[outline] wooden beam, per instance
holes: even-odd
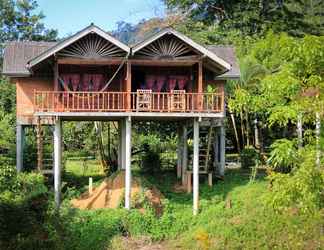
[[[197,93],[199,94],[203,93],[203,64],[201,60],[198,63],[198,76],[197,89]],[[203,102],[203,97],[200,95],[198,95],[198,103],[197,103],[199,111],[200,110],[202,110],[203,106],[202,108]]]
[[[132,81],[131,68],[131,62],[129,61],[127,61],[126,68],[127,66],[126,73],[126,90],[127,94],[126,109],[129,110],[131,109],[131,85]]]
[[[145,59],[147,60],[141,59],[133,59],[129,61],[131,61],[132,65],[152,66],[191,66],[197,63],[199,61],[197,60],[178,60],[180,61],[174,60],[169,60],[165,59],[153,60]]]
[[[106,58],[98,58],[94,59],[76,58],[68,57],[66,58],[58,58],[58,64],[67,65],[117,65],[121,63],[125,59],[123,58],[118,57]]]
[[[198,82],[197,91],[198,93],[202,93],[203,91],[203,65],[201,59],[198,63]]]
[[[54,91],[59,91],[59,85],[58,78],[59,74],[58,65],[57,61],[55,59],[53,71],[54,71]]]

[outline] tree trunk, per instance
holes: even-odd
[[[241,130],[242,144],[243,149],[245,146],[245,134],[244,125],[243,116],[243,112],[241,109],[240,114],[240,120]]]
[[[258,120],[259,119],[255,118],[254,123],[254,128],[255,146],[258,149],[260,149],[260,144],[259,131],[258,124]]]
[[[238,153],[242,152],[241,151],[240,143],[238,135],[238,131],[237,130],[235,118],[233,113],[231,111],[230,116],[231,120],[235,136],[237,147]]]
[[[246,111],[245,115],[246,127],[245,131],[246,129],[246,142],[247,146],[250,146],[250,134],[249,129],[250,131],[249,125],[249,121],[248,114]]]
[[[97,136],[97,141],[98,151],[100,158],[101,165],[104,172],[106,173],[110,170],[109,169],[107,158],[104,151],[103,141],[102,130],[102,124],[99,122],[95,122],[95,128]]]

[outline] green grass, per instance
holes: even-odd
[[[120,249],[115,244],[111,246],[111,242],[119,242],[123,234],[135,239],[143,236],[148,237],[155,241],[163,241],[163,245],[168,249],[320,249],[320,242],[324,242],[321,233],[322,219],[319,213],[306,216],[295,214],[277,214],[265,204],[264,200],[269,190],[269,184],[263,174],[258,175],[253,183],[249,183],[249,176],[238,170],[231,170],[226,173],[225,181],[218,181],[211,189],[202,179],[200,187],[200,212],[198,216],[192,216],[192,195],[184,193],[173,193],[172,188],[176,180],[174,173],[167,172],[155,177],[146,177],[147,183],[154,183],[161,191],[165,197],[165,204],[163,216],[156,219],[153,210],[147,209],[144,215],[134,208],[129,212],[122,209],[105,209],[97,211],[83,211],[72,209],[66,204],[62,211],[62,219],[70,240],[66,242],[65,249]],[[98,164],[93,163],[86,173],[81,172],[77,162],[68,162],[67,169],[69,178],[82,178],[96,175],[98,179],[102,178],[98,169]],[[134,175],[140,175],[134,171]]]

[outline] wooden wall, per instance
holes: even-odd
[[[17,109],[16,107],[17,121],[23,124],[29,124],[33,123],[34,118],[33,116],[34,108],[33,106],[34,90],[45,91],[54,91],[53,82],[53,78],[17,78],[12,80],[16,85],[16,97]]]

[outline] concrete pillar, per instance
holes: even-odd
[[[187,133],[188,133],[187,129],[187,125],[185,124],[182,129],[182,143],[183,147],[182,152],[182,172],[181,170],[182,176],[182,185],[185,186],[186,184],[186,175],[188,160],[188,154]]]
[[[131,199],[131,117],[127,117],[126,119],[125,117],[125,135],[124,139],[125,147],[125,193],[125,207],[126,209],[130,209],[131,205],[130,203]]]
[[[16,168],[18,172],[21,172],[23,169],[23,160],[24,142],[24,126],[20,124],[17,123],[16,128]]]
[[[199,196],[199,121],[196,119],[194,119],[193,136],[193,214],[196,215],[198,214]]]
[[[213,144],[214,154],[214,169],[217,170],[219,169],[220,154],[219,149],[219,130],[217,126],[215,129],[214,146]]]
[[[220,128],[220,167],[219,172],[220,176],[224,176],[225,170],[225,149],[225,128],[223,124]]]
[[[178,129],[178,133],[177,150],[177,178],[180,179],[182,175],[181,176],[182,172],[182,148],[183,144],[182,137],[182,130],[179,126]]]
[[[61,172],[62,152],[62,129],[61,120],[58,118],[55,123],[54,132],[54,181],[55,203],[57,208],[59,208],[61,200]]]

